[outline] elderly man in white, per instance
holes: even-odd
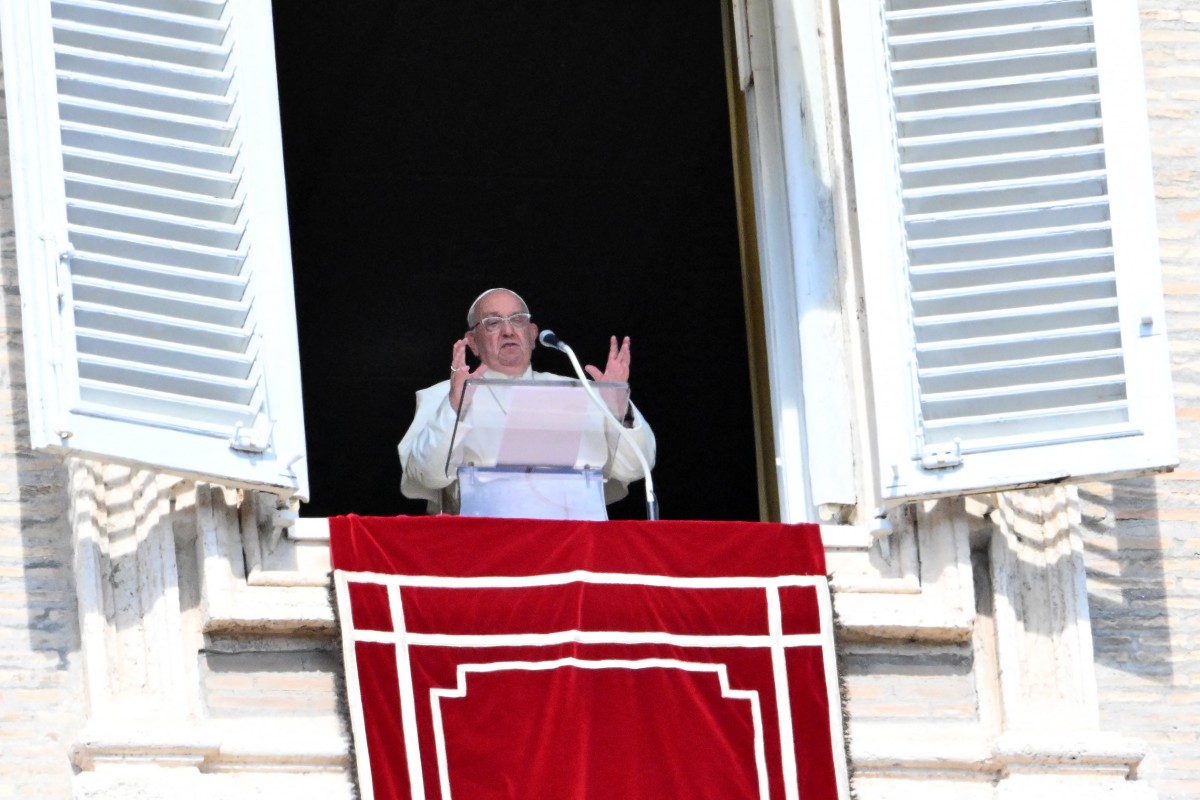
[[[563,376],[533,371],[530,364],[538,333],[525,301],[510,289],[498,288],[485,291],[471,304],[467,317],[468,331],[453,345],[449,379],[417,392],[417,406],[414,420],[398,446],[403,475],[400,488],[406,497],[426,499],[429,513],[456,513],[458,506],[457,475],[445,470],[463,387],[468,378],[562,380]],[[641,463],[630,448],[639,447],[652,468],[655,459],[655,438],[639,411],[631,404],[616,411],[631,435],[619,437],[605,465],[605,501],[611,503],[627,495],[627,483],[644,477]],[[608,361],[603,371],[590,364],[584,368],[594,380],[628,382],[630,371],[630,340],[627,336],[619,343],[615,335],[610,341]],[[482,363],[474,369],[468,367],[466,352],[469,347]]]

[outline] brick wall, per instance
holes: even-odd
[[[82,679],[78,655],[79,642],[64,472],[60,459],[36,454],[30,450],[24,387],[19,293],[17,282],[8,144],[3,106],[0,102],[0,294],[0,382],[13,390],[0,392],[0,798],[38,798],[45,800],[70,797],[71,770],[66,750],[82,720]]]
[[[338,714],[336,675],[341,672],[340,655],[329,640],[299,639],[285,641],[283,650],[277,642],[271,642],[277,649],[273,651],[220,652],[211,646],[201,656],[201,689],[207,713],[214,717],[258,715],[281,715],[296,719],[298,725],[311,716],[329,716]],[[268,643],[261,642],[253,643],[261,647]]]
[[[899,641],[876,643],[839,642],[839,668],[847,691],[852,725],[863,722],[946,721],[980,721],[979,704],[974,673],[974,655],[970,643],[927,644]]]
[[[1200,371],[1200,135],[1200,3],[1195,0],[1140,0],[1168,329],[1171,342],[1180,443],[1180,468],[1168,476],[1081,487],[1088,529],[1085,545],[1103,727],[1148,740],[1152,750],[1141,771],[1164,800],[1200,797],[1200,526]]]

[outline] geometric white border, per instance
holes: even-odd
[[[569,657],[545,661],[510,661],[481,664],[461,664],[457,670],[457,687],[453,689],[430,689],[432,713],[442,796],[445,800],[451,800],[448,761],[441,715],[440,698],[464,698],[467,693],[467,677],[469,673],[501,672],[517,670],[534,671],[573,667],[592,670],[609,669],[638,670],[656,668],[667,668],[695,672],[710,672],[717,676],[721,690],[722,697],[750,702],[754,733],[754,748],[760,800],[768,799],[767,770],[759,695],[757,691],[730,689],[726,667],[722,664],[699,663],[657,658],[629,660],[615,659],[589,660]]]
[[[788,647],[824,647],[823,669],[828,696],[829,726],[839,798],[849,798],[849,792],[832,625],[823,623],[820,633],[783,635],[779,591],[783,587],[810,586],[816,589],[820,620],[832,621],[832,608],[827,581],[823,576],[733,577],[687,578],[655,575],[578,571],[530,576],[496,576],[474,577],[412,576],[334,570],[335,584],[343,617],[342,632],[353,735],[355,740],[360,789],[365,800],[374,798],[354,647],[355,642],[388,643],[395,647],[407,765],[413,800],[426,800],[415,711],[415,696],[409,663],[409,648],[422,646],[471,647],[541,646],[564,643],[599,644],[669,644],[683,647],[768,649],[771,653],[786,800],[800,800],[785,655]],[[400,587],[471,588],[522,588],[573,583],[634,585],[692,589],[707,588],[763,589],[767,601],[768,631],[766,635],[714,635],[674,634],[658,631],[588,631],[568,630],[534,634],[419,634],[406,631]],[[394,631],[355,630],[347,621],[350,607],[349,583],[380,584],[387,589]],[[437,741],[442,797],[449,798],[443,740]],[[457,689],[433,690],[447,696],[466,691],[465,665],[460,665]],[[760,794],[765,791],[765,755],[760,767]],[[762,744],[760,724],[756,721],[756,761]],[[551,662],[504,662],[512,665],[558,664]],[[680,661],[672,666],[688,669],[699,666]],[[492,668],[488,665],[471,665],[471,672]],[[432,712],[440,719],[439,707],[435,701]]]

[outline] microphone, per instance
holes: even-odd
[[[596,407],[614,424],[619,438],[625,439],[630,446],[631,451],[642,467],[647,508],[647,520],[659,520],[658,503],[648,462],[637,443],[630,438],[630,432],[601,399],[592,387],[573,350],[552,331],[547,329],[540,332],[538,336],[539,343],[549,348],[558,350],[567,355],[583,389]]]
[[[551,330],[547,329],[540,332],[538,339],[539,343],[549,348],[558,350],[565,353],[568,349],[564,342]]]

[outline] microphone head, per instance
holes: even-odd
[[[554,349],[560,349],[561,341],[552,330],[547,329],[540,332],[538,338],[539,342],[544,346]]]

